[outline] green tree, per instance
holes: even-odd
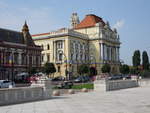
[[[140,55],[140,51],[138,50],[137,49],[134,53],[133,57],[132,58],[132,62],[134,67],[138,68],[139,65],[140,67],[141,60]]]
[[[109,64],[104,64],[101,69],[102,73],[110,73],[111,68]]]
[[[56,69],[53,63],[48,63],[48,62],[44,64],[42,71],[43,72],[47,75],[51,74],[56,72]]]
[[[142,65],[144,70],[149,70],[149,59],[146,51],[143,51],[142,56]]]
[[[136,74],[137,72],[136,68],[134,67],[130,67],[130,74]]]
[[[128,74],[130,70],[128,65],[124,64],[125,65],[121,65],[120,68],[120,72],[123,74]]]
[[[85,64],[83,64],[79,66],[78,69],[78,73],[81,74],[85,74],[89,73],[89,67]]]
[[[30,76],[36,73],[37,73],[37,71],[35,67],[30,67],[32,68],[29,68],[28,72]]]

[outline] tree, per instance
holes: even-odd
[[[142,56],[142,65],[144,70],[148,70],[149,68],[149,59],[146,51],[143,51]]]
[[[124,64],[125,65],[121,65],[120,68],[120,72],[123,74],[128,74],[130,70],[128,65]]]
[[[78,69],[78,72],[81,76],[81,74],[85,74],[89,72],[89,67],[85,64],[81,64],[83,65],[80,65]]]
[[[48,75],[56,72],[56,69],[53,63],[48,63],[48,62],[44,64],[42,71]]]
[[[102,73],[110,73],[111,68],[109,64],[104,64],[101,69]]]
[[[136,74],[137,72],[137,70],[135,69],[136,68],[131,66],[130,69],[130,74]]]
[[[29,75],[32,75],[36,73],[37,71],[35,67],[31,67],[31,69],[30,67],[28,71]]]
[[[134,53],[133,57],[132,58],[132,62],[134,67],[138,68],[138,66],[140,66],[141,59],[140,56],[140,51],[138,50],[137,49]]]

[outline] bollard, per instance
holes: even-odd
[[[75,91],[73,89],[69,89],[68,92],[68,94],[75,94]]]
[[[88,89],[86,88],[84,88],[80,91],[84,92],[88,92]]]

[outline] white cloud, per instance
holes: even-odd
[[[117,21],[115,25],[114,24],[113,28],[120,29],[124,26],[124,22],[125,23],[123,19],[118,21]]]

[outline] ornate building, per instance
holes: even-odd
[[[57,71],[55,74],[56,76],[60,76],[60,75],[64,76],[69,75],[78,75],[77,71],[80,64],[88,64],[90,67],[91,72],[93,72],[93,74],[100,74],[101,72],[101,68],[103,64],[108,63],[111,65],[111,72],[114,73],[118,73],[119,71],[119,66],[120,62],[119,55],[119,51],[120,45],[119,36],[116,29],[111,29],[111,28],[108,22],[104,22],[101,18],[93,14],[86,15],[86,17],[80,22],[78,17],[76,13],[73,13],[72,17],[71,15],[71,29],[65,28],[60,29],[56,31],[47,33],[32,35],[32,37],[35,43],[43,47],[44,51],[42,51],[42,63],[48,62],[52,62],[56,65]]]
[[[13,80],[15,76],[19,73],[24,72],[26,72],[33,67],[39,69],[41,65],[41,53],[42,49],[40,46],[36,46],[29,32],[28,25],[27,27],[26,21],[23,27],[22,32],[18,32],[6,29],[4,29],[0,28],[0,79],[9,79]]]

